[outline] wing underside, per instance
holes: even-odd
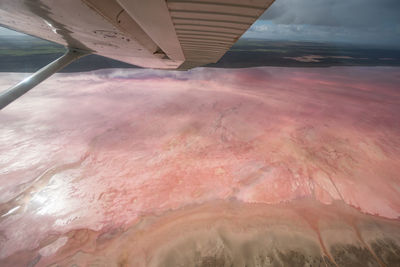
[[[50,0],[6,0],[0,2],[0,24],[11,29],[58,43],[70,48],[78,49],[143,67],[163,69],[186,69],[211,63],[217,62],[223,55],[271,4],[275,0],[167,0],[70,0],[66,1]]]

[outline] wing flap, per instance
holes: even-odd
[[[168,0],[167,3],[176,31],[177,35],[185,56],[185,60],[191,62],[190,66],[196,65],[197,61],[199,65],[217,62],[263,12],[272,4],[273,0],[244,1],[236,0],[218,0],[214,1],[200,0]]]

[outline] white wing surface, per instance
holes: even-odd
[[[8,28],[58,43],[70,48],[78,49],[143,67],[163,69],[186,69],[211,63],[217,62],[224,54],[271,4],[275,0],[135,0],[1,0],[0,5],[0,24]]]

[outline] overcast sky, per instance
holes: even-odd
[[[369,44],[390,45],[392,46],[400,44],[400,0],[277,0],[253,26],[244,36],[271,39],[345,42],[354,43]]]
[[[17,32],[4,28],[0,27],[0,35],[22,35]]]
[[[400,42],[400,0],[277,0],[247,32],[244,37],[280,40],[312,41],[335,42],[343,42],[359,44],[369,44],[389,46],[399,46]],[[0,28],[0,35],[7,35],[12,34],[12,31]]]

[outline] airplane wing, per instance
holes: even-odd
[[[56,72],[80,57],[89,54],[96,54],[146,68],[187,70],[194,67],[217,62],[225,53],[266,9],[271,5],[274,0],[90,0],[0,0],[0,24],[8,28],[54,42],[66,46],[67,53],[9,89],[0,93],[0,110],[23,95]]]
[[[146,68],[169,69],[188,69],[194,67],[217,62],[225,53],[266,9],[271,5],[274,0],[63,0],[1,0],[0,5],[0,24],[8,28],[54,42],[68,47],[118,60]]]

